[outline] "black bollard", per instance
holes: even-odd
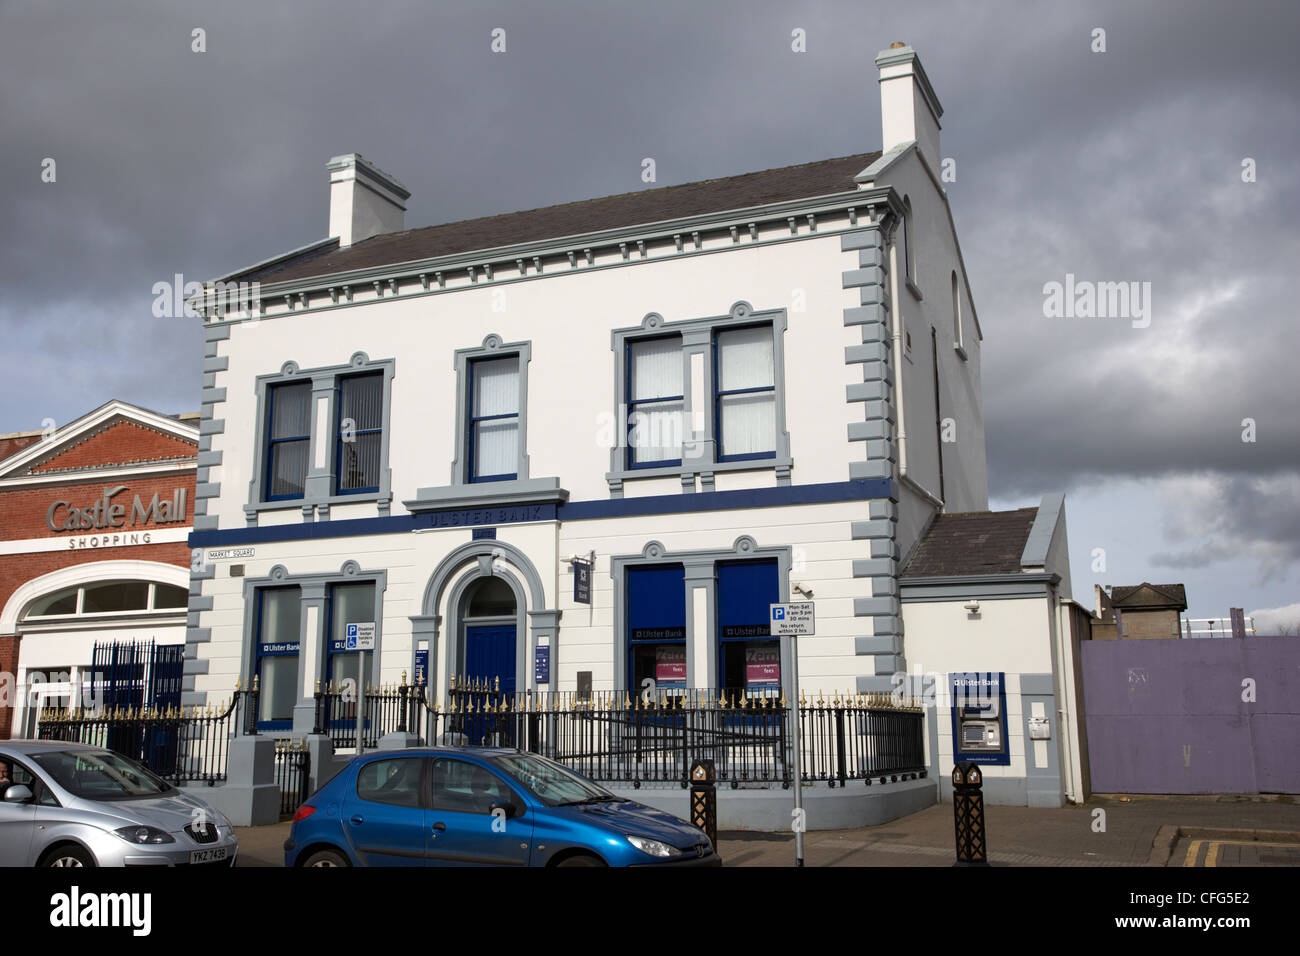
[[[988,866],[982,791],[982,775],[976,763],[967,761],[956,765],[952,774],[956,847],[956,866]]]
[[[697,759],[692,763],[690,774],[690,823],[704,832],[717,853],[716,777],[715,766],[713,760]]]

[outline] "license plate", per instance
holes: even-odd
[[[191,852],[190,861],[190,865],[218,862],[229,858],[230,847],[215,848],[195,850]]]

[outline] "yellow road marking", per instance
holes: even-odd
[[[1183,866],[1188,867],[1193,867],[1197,865],[1195,861],[1202,843],[1208,843],[1206,855],[1203,867],[1217,867],[1217,863],[1220,847],[1229,845],[1244,846],[1291,848],[1300,848],[1300,844],[1294,843],[1268,842],[1245,840],[1194,840],[1190,842]]]

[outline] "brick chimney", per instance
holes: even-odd
[[[914,140],[929,163],[936,170],[940,161],[940,119],[943,111],[916,52],[910,47],[900,42],[894,42],[889,49],[879,53],[875,61],[880,73],[882,129],[882,150],[887,153],[893,147]]]
[[[399,231],[404,228],[405,202],[411,194],[395,178],[379,169],[356,152],[332,157],[327,166],[330,177],[329,236],[337,237],[342,248],[378,234]]]

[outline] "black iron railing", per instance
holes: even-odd
[[[454,681],[446,702],[430,701],[422,688],[403,688],[408,730],[422,742],[443,745],[471,744],[512,747],[548,756],[595,780],[611,783],[687,783],[690,762],[700,757],[713,760],[718,780],[738,787],[746,783],[791,784],[794,780],[792,722],[793,710],[782,695],[706,690],[678,690],[636,695],[623,691],[580,694],[563,692],[506,694],[480,684]],[[925,774],[923,711],[881,695],[822,695],[799,702],[802,780],[843,786],[850,781],[881,781]]]
[[[311,763],[306,741],[278,740],[276,744],[275,761],[275,777],[281,796],[280,812],[282,817],[292,816],[309,796]]]
[[[384,735],[406,729],[412,718],[415,692],[421,689],[403,685],[396,686],[386,685],[366,689],[363,728],[364,747],[373,750]],[[358,705],[358,695],[354,689],[336,684],[317,686],[315,694],[315,725],[312,732],[329,736],[335,750],[356,749],[358,716],[361,709]]]
[[[163,708],[113,707],[94,710],[44,710],[40,716],[40,739],[82,743],[104,747],[130,757],[173,784],[205,783],[210,786],[226,780],[230,740],[241,719],[255,728],[258,691],[236,690],[230,701],[215,706]]]

